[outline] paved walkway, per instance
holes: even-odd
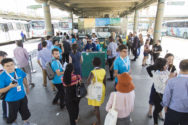
[[[35,123],[38,125],[69,125],[69,120],[68,113],[66,109],[62,110],[60,110],[59,106],[53,105],[52,104],[52,100],[55,94],[56,93],[51,90],[51,85],[50,87],[49,83],[47,88],[42,87],[42,76],[41,71],[39,67],[36,62],[36,58],[34,58],[33,61],[34,65],[34,69],[37,69],[37,72],[33,74],[33,80],[36,85],[36,87],[32,88],[30,93],[28,96],[29,104],[29,108],[31,112],[32,116],[31,117],[31,122]],[[141,56],[137,62],[133,62],[131,66],[132,72],[133,81],[134,81],[136,88],[135,93],[136,91],[136,96],[135,107],[134,111],[131,116],[131,117],[133,121],[131,125],[152,125],[153,121],[153,120],[146,117],[148,109],[148,101],[150,89],[152,84],[151,80],[148,76],[145,69],[140,66],[142,57]],[[80,120],[78,125],[90,125],[95,121],[95,117],[92,113],[93,108],[92,107],[87,105],[87,101],[84,97],[80,103]],[[110,94],[114,89],[113,87],[114,83],[115,82],[107,82],[107,88],[105,102],[100,108],[101,112],[101,118],[103,122],[106,114],[105,107],[105,106]],[[6,124],[2,118],[1,116],[0,118],[0,125],[6,125]],[[19,125],[21,125],[21,120],[20,115],[18,115],[18,119]],[[2,110],[0,106],[0,110],[2,113]],[[162,125],[162,122],[161,124],[158,125]]]
[[[35,84],[36,82],[36,87],[32,89],[28,96],[29,102],[29,108],[32,114],[31,118],[31,122],[35,123],[38,125],[69,125],[69,119],[68,114],[66,109],[62,110],[57,106],[52,105],[52,100],[55,94],[51,89],[51,85],[50,87],[49,83],[47,88],[42,87],[42,77],[41,70],[36,62],[36,58],[33,58],[33,62],[34,68],[37,72],[33,74],[33,80]],[[135,83],[136,88],[135,93],[136,91],[135,107],[134,112],[130,115],[133,121],[131,125],[153,125],[153,119],[147,119],[148,105],[148,101],[149,97],[150,89],[152,85],[152,80],[148,76],[145,69],[141,65],[142,57],[143,55],[141,51],[141,55],[137,61],[132,63],[131,67],[132,71],[133,82]],[[174,53],[176,58],[175,59],[175,64],[177,68],[179,62],[182,58],[186,58],[185,55],[187,51],[186,47],[188,44],[187,40],[175,38],[171,38],[165,37],[162,42],[163,50],[162,56],[164,56],[167,50]],[[87,105],[87,101],[84,97],[80,103],[80,120],[78,125],[90,125],[96,120],[94,115],[92,113],[93,108]],[[107,82],[106,96],[104,104],[100,107],[101,113],[101,118],[103,122],[106,114],[105,106],[110,94],[114,90],[113,86],[115,82]],[[29,43],[24,44],[25,47],[30,47],[31,51],[33,51],[35,56],[35,52],[33,49],[37,48],[38,40],[34,40]],[[11,51],[7,51],[9,54],[9,56],[12,56],[12,49],[15,48],[15,45],[10,45],[8,46],[1,46],[0,49],[5,51],[11,49]],[[2,117],[1,101],[0,103],[0,125],[6,125]],[[20,115],[18,115],[18,119],[19,125],[22,125]],[[159,122],[159,125],[163,125],[163,122]],[[182,48],[176,51],[175,48]]]

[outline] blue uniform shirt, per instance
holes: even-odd
[[[23,84],[23,80],[26,76],[26,73],[24,72],[20,69],[16,69],[16,74],[17,72],[18,80],[17,78],[18,83],[17,87],[11,88],[6,95],[5,100],[5,101],[10,102],[12,102],[20,100],[24,98],[26,94],[25,93],[24,87]],[[10,77],[10,75],[9,77],[5,71],[4,70],[0,76],[0,89],[7,87],[12,81]],[[11,73],[9,73],[14,79],[14,76],[15,72]],[[19,85],[22,88],[18,90]]]
[[[63,68],[62,65],[59,60],[53,60],[51,64],[52,69],[55,73],[57,69],[58,70],[59,68],[60,72],[63,72]],[[52,81],[53,84],[61,84],[62,83],[61,78],[64,76],[62,75],[58,76],[56,73],[55,76],[53,80]]]
[[[130,60],[128,56],[126,57],[122,60],[120,57],[120,56],[116,58],[114,62],[114,70],[118,70],[118,74],[121,74],[125,72],[129,72],[130,70]],[[116,84],[118,81],[118,80],[116,77],[115,80]],[[123,61],[124,59],[124,63]]]

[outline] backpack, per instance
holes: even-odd
[[[55,72],[53,70],[51,66],[51,64],[53,60],[50,62],[46,63],[46,72],[49,80],[53,80],[55,76]]]

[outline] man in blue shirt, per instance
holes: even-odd
[[[51,48],[52,51],[54,48],[58,49],[59,53],[60,58],[59,56],[60,61],[62,61],[62,49],[63,51],[62,45],[60,45],[58,41],[55,39],[53,41],[53,46]],[[61,46],[61,47],[60,48],[60,46]]]
[[[23,31],[21,31],[21,35],[20,33],[22,40],[23,43],[25,40],[25,33],[24,35]]]
[[[128,56],[128,52],[127,47],[128,46],[122,45],[119,46],[120,56],[116,58],[113,65],[114,65],[114,71],[115,81],[115,85],[116,85],[118,81],[117,76],[119,74],[126,73],[124,72],[130,73],[130,60]]]
[[[164,125],[188,125],[188,59],[186,59],[181,61],[179,66],[180,68],[180,73],[177,77],[170,79],[167,83],[163,97],[162,105],[165,107],[166,114],[165,118],[165,122]]]
[[[90,36],[87,36],[86,39],[87,39],[87,43],[84,49],[84,51],[90,52],[95,51],[96,51],[96,46],[94,42],[93,44]]]
[[[47,36],[47,41],[46,39],[47,44],[47,48],[50,50],[52,49],[50,48],[54,45],[52,45],[51,36]]]
[[[63,77],[63,73],[64,74],[62,65],[59,60],[60,57],[59,50],[55,48],[52,51],[52,55],[53,57],[51,65],[53,71],[56,73],[53,80],[52,81],[52,82],[56,87],[58,91],[54,99],[53,100],[52,104],[57,104],[57,103],[60,98],[60,108],[63,109],[64,107],[64,89],[61,79]]]
[[[15,65],[13,59],[9,58],[6,58],[2,60],[1,63],[3,66],[4,70],[0,75],[0,93],[6,93],[5,100],[8,104],[9,111],[8,114],[7,123],[12,123],[15,125],[17,125],[16,121],[17,117],[17,113],[19,112],[21,116],[23,121],[24,121],[24,125],[29,125],[28,119],[29,119],[31,115],[28,108],[28,102],[27,97],[25,92],[24,87],[25,86],[27,94],[29,93],[29,87],[27,82],[26,75],[21,69],[15,69]]]

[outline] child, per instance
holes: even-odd
[[[132,80],[131,76],[127,73],[124,73],[117,76],[118,78],[118,82],[116,86],[116,88],[117,92],[112,92],[106,106],[106,111],[109,111],[112,107],[115,93],[116,95],[115,109],[118,113],[117,125],[130,125],[130,113],[133,112],[134,104],[135,95],[134,88],[135,88],[133,83]]]
[[[149,40],[146,40],[144,47],[144,57],[142,62],[142,66],[146,66],[147,65],[146,62],[148,58],[150,50],[149,47]]]
[[[90,84],[91,84],[91,82],[92,80],[94,84],[97,81],[100,83],[102,84],[102,97],[100,101],[95,100],[93,99],[89,99],[88,97],[88,105],[94,106],[95,113],[97,120],[98,121],[92,124],[95,125],[101,125],[100,114],[100,112],[99,107],[103,104],[105,96],[105,91],[106,77],[106,73],[105,69],[101,68],[100,69],[101,62],[100,58],[96,57],[95,57],[93,61],[93,66],[95,67],[94,70],[92,70],[88,78],[87,83]],[[97,80],[95,79],[97,78]]]

